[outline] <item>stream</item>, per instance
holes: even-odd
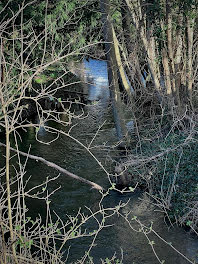
[[[108,170],[110,169],[111,159],[111,148],[116,142],[116,137],[113,131],[111,112],[108,108],[108,100],[109,92],[105,90],[107,74],[106,73],[98,79],[99,84],[89,86],[89,101],[99,101],[86,107],[87,117],[74,120],[75,126],[72,130],[72,136],[87,146],[92,141],[91,150],[97,158],[104,166]],[[119,259],[123,258],[123,264],[155,264],[159,263],[145,235],[141,232],[134,231],[126,221],[118,215],[115,215],[107,221],[110,227],[102,229],[99,234],[90,255],[93,257],[94,263],[101,263],[101,259],[107,258],[111,259],[116,251],[116,257]],[[113,207],[119,204],[120,202],[127,203],[125,207],[120,210],[123,215],[130,214],[130,220],[134,215],[145,225],[150,226],[152,222],[153,229],[164,239],[173,245],[179,251],[190,259],[198,260],[198,239],[181,228],[177,227],[169,227],[164,220],[164,214],[160,212],[144,193],[138,192],[122,194],[111,190],[109,194],[103,199],[103,207]],[[54,142],[49,145],[41,144],[35,139],[35,130],[30,128],[27,132],[21,132],[22,140],[20,147],[21,151],[27,151],[31,144],[31,154],[40,156],[59,165],[67,170],[87,179],[95,182],[106,188],[109,188],[109,182],[106,174],[103,170],[85,149],[76,142],[70,138],[62,135]],[[55,211],[65,222],[68,214],[74,216],[78,213],[80,207],[82,211],[87,212],[85,206],[95,210],[98,206],[101,196],[96,190],[90,189],[90,186],[84,184],[74,180],[60,173],[59,178],[49,184],[48,189],[52,191],[60,186],[60,189],[55,192],[51,199],[51,209]],[[29,160],[26,169],[27,173],[26,177],[32,176],[29,182],[29,187],[33,187],[42,182],[47,178],[58,176],[58,172],[38,162]],[[149,239],[155,243],[154,247],[159,258],[169,264],[185,264],[189,262],[153,234],[149,234]],[[86,238],[80,238],[71,243],[70,253],[66,263],[74,263],[83,256],[90,244],[90,240]],[[40,214],[45,216],[45,203],[36,199],[27,205],[29,209],[29,214],[33,218]],[[54,135],[41,128],[38,134],[40,140],[47,142],[53,139]],[[97,67],[105,69],[106,65],[100,67],[100,63],[92,60],[91,68],[94,73],[93,67]],[[106,100],[101,103],[100,98],[101,92],[106,95]],[[135,222],[131,222],[131,226],[138,230],[138,226]],[[101,128],[97,133],[97,130],[101,124]],[[57,129],[61,125],[55,125]],[[68,118],[63,115],[62,119]],[[93,141],[96,131],[97,135]]]

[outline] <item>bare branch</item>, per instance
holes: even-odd
[[[48,166],[53,168],[70,177],[77,180],[92,186],[92,188],[101,191],[105,190],[104,189],[103,187],[91,181],[85,179],[70,172],[63,168],[52,162],[50,162],[41,157],[29,154],[26,153],[21,151],[17,151],[16,149],[12,148],[9,149],[15,152],[17,152],[21,155],[37,161],[39,161],[47,165]],[[6,145],[2,143],[0,143],[0,146],[6,147]]]

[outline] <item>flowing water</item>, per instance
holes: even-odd
[[[127,203],[125,207],[120,210],[124,216],[130,213],[129,217],[131,226],[122,217],[115,215],[106,222],[112,226],[102,229],[90,254],[94,259],[94,263],[101,263],[101,259],[110,258],[115,254],[119,259],[123,258],[123,263],[130,264],[155,264],[159,263],[146,237],[142,232],[138,232],[139,226],[131,220],[132,216],[137,216],[143,224],[149,226],[152,224],[154,230],[165,240],[172,243],[180,252],[189,258],[198,260],[198,239],[185,231],[181,228],[177,227],[172,228],[168,227],[164,220],[164,215],[158,211],[145,194],[138,192],[125,194],[121,194],[112,190],[103,201],[103,207],[113,207],[122,202]],[[74,173],[89,180],[96,182],[106,188],[109,184],[106,174],[88,152],[76,142],[70,138],[62,135],[59,139],[49,145],[41,144],[35,140],[35,133],[34,129],[29,129],[26,133],[22,132],[22,141],[20,148],[27,151],[31,144],[31,154],[38,155],[61,166]],[[110,147],[117,141],[109,123],[111,119],[105,112],[101,114],[101,106],[99,102],[98,104],[87,106],[87,117],[75,121],[76,125],[72,131],[72,136],[76,138],[86,146],[93,140],[91,145],[93,152],[96,156],[104,165],[108,170],[111,157]],[[90,189],[90,186],[81,183],[61,174],[57,180],[51,182],[48,187],[50,192],[60,186],[60,188],[51,198],[51,208],[66,222],[68,214],[75,216],[78,212],[79,208],[86,212],[85,206],[95,210],[98,206],[101,196],[96,190]],[[48,177],[58,176],[58,172],[38,162],[29,160],[26,169],[27,173],[26,177],[31,176],[29,183],[29,187],[33,187],[42,182]],[[155,243],[154,247],[159,258],[169,264],[184,264],[189,263],[169,246],[153,234],[149,234],[149,239]],[[71,246],[69,257],[65,263],[72,263],[81,258],[89,246],[91,241],[87,238],[75,239]],[[29,206],[29,213],[34,219],[38,214],[45,215],[45,204],[41,201],[35,199]],[[54,135],[49,133],[43,128],[41,128],[38,135],[40,140],[47,142],[53,139]],[[103,123],[106,118],[109,124],[105,124],[97,134],[96,138],[92,140],[99,126]],[[94,224],[90,221],[89,225],[94,228]],[[133,228],[137,229],[135,232]]]

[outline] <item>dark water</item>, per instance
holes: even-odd
[[[116,256],[121,259],[123,253],[123,263],[150,264],[159,263],[154,254],[144,234],[133,230],[126,221],[120,216],[115,215],[107,221],[107,224],[113,224],[113,226],[104,229],[100,232],[96,241],[97,246],[92,248],[91,255],[94,259],[94,263],[101,263],[100,259],[111,258],[117,252]],[[49,145],[40,144],[35,139],[35,131],[31,129],[26,133],[22,133],[22,142],[20,147],[26,151],[31,144],[31,153],[42,157],[59,165],[80,176],[93,181],[105,187],[109,185],[107,177],[104,171],[100,168],[95,160],[77,143],[65,136],[61,136],[58,140]],[[103,200],[103,207],[115,207],[121,201],[125,203],[129,201],[127,205],[121,210],[122,215],[126,215],[130,213],[129,217],[132,227],[138,230],[140,226],[130,219],[135,215],[142,223],[148,226],[153,222],[153,228],[163,238],[174,245],[181,252],[191,259],[197,254],[198,244],[198,240],[180,228],[168,228],[164,221],[164,216],[151,204],[149,200],[145,195],[140,193],[128,194],[121,194],[113,191]],[[69,178],[64,175],[60,175],[58,179],[49,184],[48,190],[51,191],[60,186],[62,187],[51,197],[51,209],[55,211],[63,220],[67,221],[67,215],[76,215],[80,207],[86,212],[85,206],[89,207],[93,210],[97,209],[101,196],[97,191],[91,190],[89,186],[78,182]],[[101,130],[93,143],[93,152],[108,170],[109,168],[109,151],[107,146],[111,146],[116,140],[113,135],[112,130],[109,126],[104,126]],[[72,135],[82,142],[87,145],[92,139],[97,127],[102,120],[93,119],[93,113],[97,113],[97,106],[90,106],[92,115],[77,122],[78,124],[74,129]],[[33,187],[42,182],[48,177],[50,178],[59,174],[55,171],[40,163],[33,161],[29,161],[26,168],[27,173],[26,177],[31,176],[29,187]],[[172,249],[154,235],[149,233],[149,238],[156,243],[154,247],[159,258],[169,264],[183,264],[190,263],[180,256]],[[74,241],[71,245],[70,254],[66,263],[71,263],[82,257],[92,241],[86,238],[82,238]],[[45,215],[45,204],[35,199],[28,204],[29,210],[29,214],[35,217],[39,214]],[[39,132],[39,139],[46,142],[51,140],[55,136],[41,128]],[[93,222],[89,222],[91,229],[98,228]],[[65,249],[68,245],[67,243]]]
[[[116,253],[117,258],[122,259],[122,263],[131,264],[155,264],[160,263],[157,259],[146,237],[142,232],[138,232],[140,226],[131,219],[135,216],[140,219],[141,223],[147,226],[153,225],[153,229],[164,239],[168,242],[172,242],[172,245],[183,254],[189,258],[198,260],[198,239],[189,234],[179,227],[169,228],[164,221],[164,217],[144,194],[137,192],[123,195],[117,192],[111,191],[104,199],[102,204],[106,209],[118,205],[121,201],[128,204],[120,210],[123,216],[128,215],[129,222],[119,215],[115,215],[108,219],[106,223],[113,226],[101,230],[90,253],[94,260],[94,263],[101,263],[101,259],[110,258]],[[80,145],[69,137],[61,135],[59,139],[49,145],[41,144],[35,139],[35,129],[29,129],[26,133],[21,131],[22,141],[20,145],[21,150],[27,151],[31,144],[31,154],[40,156],[59,165],[73,173],[102,185],[105,189],[110,185],[105,171],[101,168],[90,154]],[[106,170],[110,170],[110,162],[112,155],[111,148],[116,141],[112,128],[109,124],[112,120],[107,116],[106,111],[102,112],[100,104],[87,106],[87,117],[75,120],[76,124],[72,131],[71,135],[81,142],[87,147],[92,140],[91,149],[97,158],[104,166]],[[50,192],[59,187],[61,188],[51,197],[51,208],[60,216],[63,221],[67,221],[67,215],[75,216],[81,207],[83,212],[88,212],[85,206],[90,208],[94,211],[98,209],[98,204],[101,198],[100,194],[89,186],[71,179],[66,176],[61,174],[59,178],[49,184],[48,189]],[[152,233],[147,235],[151,241],[154,241],[154,248],[161,261],[164,260],[168,264],[185,264],[190,262],[182,257],[169,246],[167,245],[155,235]],[[58,175],[58,172],[38,162],[29,160],[26,169],[27,172],[26,177],[31,176],[31,181],[29,181],[28,188],[33,187],[45,181],[46,177],[51,178]],[[73,263],[80,259],[88,249],[91,242],[90,238],[80,238],[65,246],[65,251],[70,244],[71,247],[69,257],[65,263]],[[33,218],[40,214],[45,216],[45,203],[36,199],[28,203],[29,213]],[[53,139],[55,135],[49,133],[43,128],[41,128],[38,135],[39,139],[47,142]],[[91,220],[86,226],[92,230],[97,228],[97,225]],[[107,122],[102,127],[93,141],[93,138],[98,128],[107,118]],[[61,125],[55,125],[49,123],[45,125],[52,125],[59,129]],[[66,119],[66,115],[61,118]],[[65,131],[69,130],[66,126]]]

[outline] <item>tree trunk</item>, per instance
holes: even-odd
[[[102,19],[103,25],[103,29],[105,44],[105,49],[107,58],[108,68],[108,76],[110,87],[110,95],[112,103],[114,120],[116,128],[117,135],[119,140],[123,140],[127,134],[127,130],[125,124],[123,112],[122,105],[119,88],[118,79],[117,67],[117,63],[113,39],[113,33],[111,20],[110,7],[110,1],[108,0],[101,0],[100,3],[101,3]]]
[[[161,101],[161,96],[160,73],[159,66],[157,62],[156,54],[155,39],[153,32],[153,27],[155,26],[151,24],[148,28],[147,21],[147,17],[145,12],[143,9],[141,4],[139,0],[134,2],[128,1],[130,0],[125,0],[127,4],[131,14],[133,20],[133,24],[135,25],[137,32],[140,32],[140,36],[145,50],[147,55],[147,60],[149,68],[153,81],[156,92],[157,92],[159,101]]]
[[[121,7],[122,23],[122,27],[124,43],[125,43],[128,53],[129,55],[132,51],[133,50],[131,44],[132,44],[131,37],[131,18],[128,6],[126,5],[125,0],[122,0],[121,3]]]
[[[193,79],[192,62],[192,57],[193,43],[194,25],[194,21],[195,19],[188,16],[187,17],[187,48],[188,46],[187,53],[187,86],[189,99],[191,107],[192,107],[192,95]]]
[[[168,96],[172,96],[172,89],[170,75],[170,71],[168,59],[167,51],[165,47],[164,46],[162,53],[163,68],[164,72],[164,76],[166,89],[166,93]]]
[[[141,89],[145,89],[146,87],[145,83],[142,80],[141,68],[139,62],[138,56],[139,56],[136,52],[136,48],[134,45],[134,40],[135,42],[137,47],[138,45],[138,40],[139,39],[133,40],[131,35],[132,33],[131,31],[132,19],[128,5],[127,5],[125,0],[121,0],[121,8],[122,24],[123,38],[123,42],[126,50],[122,50],[123,57],[127,66],[127,74],[130,76],[134,83],[138,83],[139,86],[140,84]],[[133,59],[132,63],[129,63],[129,57],[133,58]],[[136,91],[134,89],[134,95]],[[133,73],[130,72],[133,71]],[[132,66],[132,71],[131,69]]]
[[[16,264],[18,264],[16,253],[16,246],[15,242],[16,242],[14,233],[13,222],[12,206],[11,201],[11,197],[10,178],[10,129],[9,118],[7,114],[6,102],[4,101],[4,97],[2,89],[2,85],[0,83],[0,100],[2,107],[2,111],[4,115],[5,124],[6,140],[6,146],[5,144],[6,150],[6,168],[5,166],[6,174],[6,178],[7,198],[7,207],[8,211],[9,225],[10,237],[12,248],[13,258]]]
[[[182,46],[183,48],[182,41],[181,31],[180,29],[177,33],[177,38],[176,45],[177,43],[175,58],[175,83],[176,89],[180,90],[181,86],[181,81],[182,71],[181,67],[182,51]]]
[[[169,1],[170,0],[166,0],[166,14],[167,34],[167,40],[168,56],[170,67],[170,74],[172,91],[175,101],[175,102],[178,106],[180,109],[180,100],[179,91],[180,87],[176,87],[176,83],[175,79],[176,75],[175,69],[174,58],[173,41],[172,36],[173,31],[172,24],[172,18],[171,7]]]
[[[113,43],[115,51],[115,55],[121,79],[123,86],[128,95],[128,96],[132,102],[132,94],[131,87],[127,79],[126,74],[124,68],[122,64],[121,57],[119,49],[119,44],[113,27],[112,25],[113,39]]]

